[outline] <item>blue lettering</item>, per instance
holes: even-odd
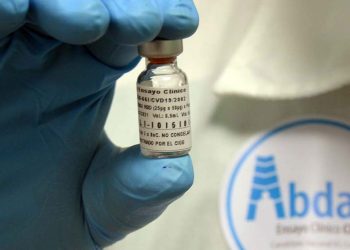
[[[295,183],[293,182],[291,182],[289,186],[290,196],[290,215],[293,219],[295,217],[299,217],[300,218],[305,217],[308,212],[309,208],[309,202],[307,194],[304,192],[296,192]],[[297,203],[298,199],[300,202]]]
[[[319,218],[332,218],[336,216],[341,219],[350,219],[350,192],[341,192],[338,194],[334,193],[334,184],[330,181],[325,182],[325,187],[326,188],[311,194],[301,190],[297,190],[297,184],[293,181],[289,183],[289,214],[290,218],[303,218],[307,216],[310,211]],[[273,204],[275,209],[276,218],[283,219],[286,217],[277,171],[273,156],[257,156],[256,160],[255,171],[252,180],[252,187],[248,207],[246,220],[251,221],[256,219],[258,208],[258,204],[262,201],[264,193],[269,195],[269,199]],[[339,200],[335,200],[335,198],[339,198]]]
[[[326,187],[326,191],[324,192],[318,192],[315,194],[314,201],[314,210],[316,215],[321,218],[330,217],[334,216],[333,215],[333,187],[332,183],[328,182],[327,181]],[[325,207],[324,211],[322,211],[322,207]]]
[[[350,193],[344,193],[344,192],[339,194],[339,198],[346,198],[344,199],[346,200],[339,204],[339,205],[337,209],[338,216],[341,218],[350,218]]]
[[[255,173],[253,177],[253,184],[248,208],[247,217],[247,221],[255,220],[258,204],[262,198],[264,193],[268,193],[270,198],[273,202],[275,207],[276,214],[279,219],[283,219],[285,216],[281,193],[275,166],[274,159],[272,156],[257,156],[256,162]]]

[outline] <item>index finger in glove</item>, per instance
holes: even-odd
[[[105,36],[96,42],[89,46],[90,51],[99,59],[105,63],[115,67],[122,67],[134,60],[137,55],[136,46],[152,39],[159,37],[166,39],[180,39],[185,38],[193,34],[197,28],[199,20],[196,8],[192,0],[174,0],[170,1],[166,0],[102,0],[110,14],[111,20],[109,28]]]
[[[4,0],[0,1],[0,39],[3,38],[21,26],[24,22],[29,6],[29,0]]]
[[[178,0],[174,1],[162,0],[157,0],[159,4],[164,11],[164,20],[162,28],[158,36],[162,38],[169,39],[179,39],[188,37],[192,35],[196,30],[198,26],[199,22],[199,18],[197,10],[192,0]]]
[[[110,19],[108,11],[100,0],[38,0],[31,0],[29,18],[30,22],[39,27],[39,29],[58,40],[71,44],[85,44],[90,43],[98,39],[104,34],[108,27]]]

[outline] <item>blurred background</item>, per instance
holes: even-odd
[[[346,0],[327,1],[323,0],[222,0],[218,1],[196,0],[201,19],[199,31],[192,37],[185,40],[184,52],[178,59],[179,66],[187,73],[190,82],[193,138],[193,149],[191,153],[195,169],[195,182],[193,188],[180,199],[168,208],[159,219],[107,249],[144,250],[180,250],[229,249],[220,226],[219,199],[227,168],[231,165],[237,153],[250,137],[288,119],[309,116],[327,116],[338,117],[345,120],[350,118],[350,87],[346,87],[350,79],[350,32],[347,26],[350,12],[350,2]],[[124,147],[139,143],[138,132],[136,90],[135,84],[138,74],[146,67],[143,60],[134,70],[119,80],[113,105],[107,123],[106,129],[112,140],[118,145]]]

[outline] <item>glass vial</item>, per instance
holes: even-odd
[[[154,158],[177,157],[188,154],[191,148],[191,128],[190,111],[189,90],[186,74],[178,68],[176,58],[183,50],[182,40],[155,40],[139,46],[139,54],[146,58],[146,70],[139,75],[137,83],[137,91],[140,141],[141,151],[144,156]]]

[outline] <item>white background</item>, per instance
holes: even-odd
[[[196,174],[194,186],[187,194],[171,206],[167,210],[159,219],[148,226],[130,235],[124,240],[107,249],[140,250],[222,250],[228,249],[220,224],[219,207],[219,195],[225,179],[226,170],[231,164],[237,153],[251,136],[270,128],[281,122],[292,117],[315,115],[338,117],[345,119],[350,119],[350,87],[345,88],[313,98],[283,101],[258,100],[236,96],[215,96],[212,90],[243,36],[249,26],[241,24],[251,21],[254,8],[248,8],[249,4],[255,6],[257,0],[243,1],[222,0],[218,1],[204,0],[196,1],[201,17],[201,25],[196,35],[185,41],[185,53],[179,57],[179,66],[188,74],[190,85],[192,110],[193,142],[192,156]],[[115,143],[121,146],[129,146],[138,143],[138,134],[136,88],[136,77],[144,68],[143,61],[136,69],[119,80],[115,97],[106,127],[107,132]]]

